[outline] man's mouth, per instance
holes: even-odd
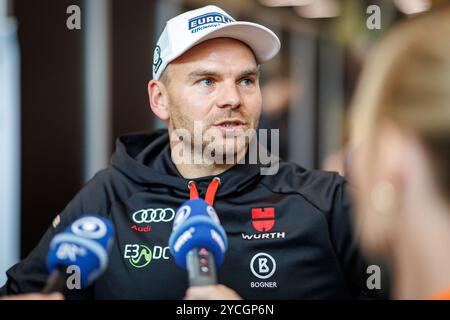
[[[228,132],[241,131],[245,130],[246,126],[247,126],[246,122],[243,121],[238,119],[229,119],[231,120],[226,120],[218,122],[212,126],[219,129],[222,131]]]

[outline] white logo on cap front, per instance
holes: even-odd
[[[203,30],[207,28],[215,27],[235,21],[234,19],[223,14],[216,12],[211,12],[204,14],[191,18],[188,22],[188,29],[193,33]]]
[[[161,53],[161,49],[159,45],[157,45],[154,51],[153,63],[154,73],[157,73],[162,63]]]

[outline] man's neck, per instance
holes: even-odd
[[[177,164],[176,167],[180,174],[186,179],[194,179],[207,176],[215,176],[220,174],[224,172],[236,164],[211,165],[189,164]]]
[[[192,163],[187,164],[183,162],[179,163],[176,161],[174,161],[174,155],[172,150],[171,153],[171,158],[180,174],[186,179],[193,179],[210,176],[215,176],[220,174],[226,171],[240,162],[243,157],[245,157],[246,151],[245,147],[239,154],[234,157],[233,161],[222,161],[225,163],[214,163],[210,164],[206,163],[196,163],[193,160]],[[192,154],[190,159],[195,159],[194,154]],[[201,162],[207,162],[202,160]]]

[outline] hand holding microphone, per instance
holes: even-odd
[[[224,261],[224,257],[228,244],[226,234],[220,223],[214,208],[201,199],[195,199],[184,202],[175,215],[173,230],[169,242],[170,250],[176,261],[179,266],[188,270],[189,280],[190,286],[201,286],[217,284],[216,267],[220,266]]]
[[[79,272],[80,288],[86,288],[105,271],[108,261],[108,255],[112,244],[114,232],[114,226],[109,220],[95,215],[83,215],[80,219],[76,220],[61,233],[57,234],[50,243],[50,250],[47,259],[47,266],[50,273],[50,276],[42,293],[59,292],[63,292],[67,288],[66,283],[68,272]]]

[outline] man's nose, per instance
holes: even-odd
[[[223,83],[220,87],[220,88],[217,99],[217,106],[221,108],[230,108],[234,109],[240,107],[241,103],[241,99],[239,91],[236,84],[234,82],[232,83]]]

